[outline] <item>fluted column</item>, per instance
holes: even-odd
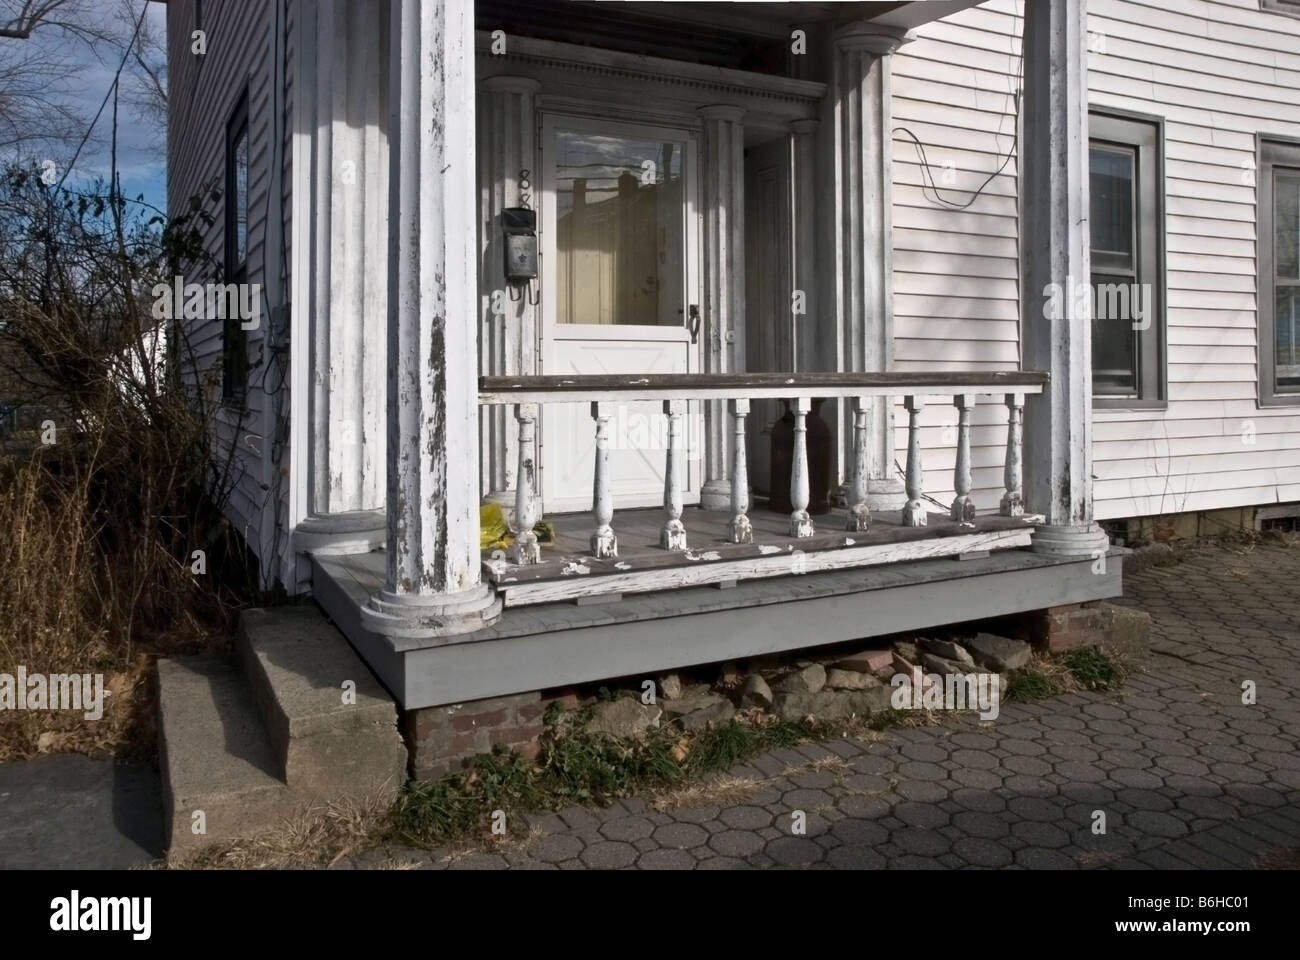
[[[724,373],[742,370],[744,354],[745,246],[743,208],[744,174],[743,109],[725,104],[699,108],[697,112],[703,122],[702,167],[703,197],[703,291],[701,335],[704,339],[703,363],[706,373]],[[707,401],[704,451],[705,479],[701,492],[701,506],[707,509],[728,509],[730,504],[729,461],[730,457],[725,401]]]
[[[804,119],[791,123],[791,132],[793,215],[793,267],[791,275],[793,288],[790,292],[792,372],[805,372],[818,369],[813,341],[819,318],[816,199],[817,140],[818,120]],[[795,314],[794,290],[802,294],[802,313]]]
[[[388,541],[386,583],[362,610],[363,622],[372,631],[402,638],[466,633],[498,619],[502,604],[491,587],[482,583],[478,517],[477,392],[475,194],[474,33],[472,0],[391,0],[390,159],[387,446],[388,464],[387,505]]]
[[[507,287],[504,275],[504,238],[501,213],[505,208],[524,206],[536,209],[541,180],[537,169],[535,96],[541,84],[530,78],[500,75],[486,78],[482,83],[485,93],[478,110],[478,142],[483,202],[480,229],[481,372],[486,375],[535,374],[537,307],[531,303],[527,290]],[[483,407],[480,426],[481,486],[487,499],[506,505],[514,505],[517,453],[517,433],[507,405]]]
[[[326,0],[303,12],[313,36],[315,100],[298,106],[313,113],[311,158],[313,190],[310,199],[312,285],[307,309],[311,333],[310,362],[307,515],[295,528],[295,549],[323,554],[367,551],[384,543],[384,389],[386,343],[381,331],[387,298],[386,236],[388,165],[386,77],[381,65],[387,59],[386,6],[375,10],[361,0]]]
[[[1075,284],[1090,284],[1088,137],[1087,22],[1085,0],[1038,0],[1025,6],[1024,47],[1025,94],[1022,169],[1024,285],[1022,304],[1023,366],[1050,373],[1044,393],[1027,398],[1024,415],[1024,498],[1027,512],[1043,514],[1046,522],[1036,529],[1031,546],[1035,551],[1066,556],[1087,556],[1108,548],[1108,538],[1093,520],[1091,427],[1092,414],[1091,325],[1087,312],[1073,309]]]
[[[835,32],[832,82],[829,87],[835,216],[828,228],[832,233],[837,354],[837,370],[883,372],[893,366],[892,253],[892,132],[890,57],[909,37],[903,31],[859,21],[846,25]],[[901,509],[905,490],[894,469],[893,407],[890,398],[874,398],[869,419],[872,440],[871,473],[868,492],[870,510]],[[845,485],[854,456],[853,412],[847,400],[837,404],[840,481]]]

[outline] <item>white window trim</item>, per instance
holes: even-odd
[[[1300,140],[1271,136],[1257,136],[1256,190],[1257,194],[1257,280],[1258,356],[1257,373],[1259,406],[1300,406],[1300,391],[1278,393],[1275,383],[1275,329],[1273,277],[1273,249],[1274,239],[1272,197],[1273,165],[1300,168]]]
[[[1149,214],[1152,250],[1144,256],[1140,254],[1140,283],[1150,283],[1156,304],[1149,329],[1142,337],[1142,357],[1139,363],[1137,395],[1133,396],[1093,394],[1093,406],[1097,409],[1167,409],[1167,318],[1165,130],[1164,118],[1104,107],[1092,107],[1089,112],[1089,140],[1108,140],[1141,149],[1154,150],[1155,155],[1149,167],[1150,191],[1140,184],[1140,194],[1154,210]],[[1144,222],[1141,208],[1138,217]]]

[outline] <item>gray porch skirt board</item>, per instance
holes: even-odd
[[[384,582],[384,553],[313,558],[313,596],[406,710],[625,677],[651,676],[674,668],[795,650],[1117,596],[1122,592],[1122,550],[1112,550],[1099,574],[1091,558],[1058,558],[1020,550],[1003,550],[986,557],[959,561],[947,558],[744,582],[728,590],[698,587],[628,597],[619,602],[592,606],[561,603],[511,609],[492,627],[454,637],[396,640],[363,630],[359,609]]]

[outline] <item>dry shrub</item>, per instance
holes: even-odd
[[[100,752],[152,748],[152,657],[227,645],[232,614],[251,587],[244,552],[218,510],[231,485],[225,457],[217,456],[210,377],[181,378],[182,360],[193,360],[186,343],[152,316],[149,290],[171,271],[175,244],[168,229],[128,219],[124,199],[113,190],[93,203],[62,197],[29,176],[10,170],[0,180],[0,403],[20,403],[28,414],[25,430],[0,433],[0,527],[6,543],[0,554],[0,674],[103,674],[108,695],[100,721],[85,720],[82,711],[0,710],[0,760],[57,750]],[[199,577],[190,570],[193,550],[205,550],[207,571]]]

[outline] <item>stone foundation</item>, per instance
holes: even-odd
[[[410,775],[417,779],[435,779],[461,769],[469,758],[500,745],[516,750],[527,759],[533,759],[539,748],[539,739],[543,731],[543,716],[552,703],[558,703],[563,709],[570,710],[578,707],[578,696],[569,690],[518,694],[463,703],[406,711],[402,716],[402,730],[410,756]]]

